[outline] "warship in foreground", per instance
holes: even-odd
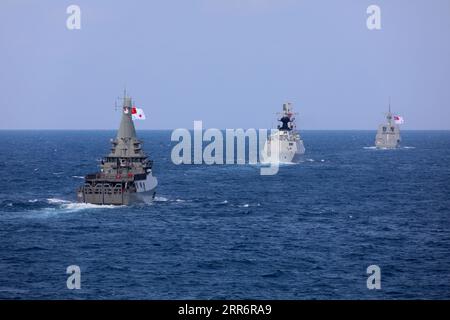
[[[403,124],[403,118],[400,116],[396,116],[391,113],[391,108],[389,104],[389,110],[387,114],[386,113],[386,118],[387,122],[379,125],[378,130],[376,135],[375,144],[376,148],[381,149],[394,149],[399,147],[401,142],[400,131],[399,124]]]
[[[99,172],[86,175],[84,185],[77,190],[77,198],[79,202],[104,205],[125,205],[142,202],[147,203],[151,202],[154,198],[157,184],[157,180],[152,174],[152,162],[142,150],[142,142],[137,139],[133,119],[136,115],[136,108],[133,106],[131,97],[127,97],[125,92],[123,99],[122,118],[116,139],[111,139],[112,146],[111,151],[101,162],[101,171]]]
[[[261,163],[274,162],[287,162],[285,163],[294,162],[292,163],[298,162],[301,156],[305,153],[305,149],[303,141],[296,127],[292,104],[290,103],[283,103],[283,111],[280,115],[282,116],[277,120],[281,122],[281,125],[278,125],[278,131],[270,135],[264,146],[264,150],[261,155]],[[271,153],[271,147],[272,143],[279,141],[279,159],[273,159]]]

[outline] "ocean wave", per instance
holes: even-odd
[[[74,202],[68,200],[56,198],[41,199],[36,198],[32,199],[17,201],[2,201],[0,204],[6,211],[11,212],[22,212],[27,214],[31,213],[34,217],[36,214],[41,215],[56,214],[62,212],[72,212],[87,209],[92,209],[97,208],[102,209],[118,207],[113,205],[99,205],[82,203]]]
[[[285,166],[296,165],[299,163],[295,162],[284,162],[282,161],[278,163],[280,166]]]
[[[72,176],[72,178],[80,179],[84,179],[84,176]]]
[[[74,202],[67,200],[56,198],[51,198],[47,199],[48,204],[54,205],[58,207],[56,209],[62,209],[62,210],[71,212],[76,211],[88,209],[110,209],[120,207],[122,206],[112,205],[103,205],[87,203]],[[52,208],[49,209],[55,209],[54,207]]]
[[[229,205],[232,207],[243,208],[256,207],[260,207],[261,205],[262,204],[258,202],[256,203],[247,203],[235,204],[231,203],[227,200],[226,200],[219,202],[215,202],[215,205],[221,205],[219,206]]]
[[[112,205],[101,205],[86,203],[74,203],[70,202],[72,203],[64,203],[61,207],[66,210],[71,211],[76,211],[88,209],[111,209],[116,208],[122,206]]]
[[[265,167],[272,165],[286,166],[291,165],[297,165],[298,163],[299,162],[295,162],[277,161],[270,161],[266,162],[261,162],[257,164],[254,166]]]
[[[48,204],[48,203],[40,200],[38,199],[31,199],[27,200],[5,200],[0,202],[0,207],[3,207],[4,210],[9,211],[15,212],[20,211],[24,211],[34,210],[37,208],[41,208],[49,205]]]
[[[49,204],[55,204],[70,203],[70,201],[56,198],[48,198],[47,201]]]
[[[386,151],[390,151],[397,150],[400,148],[393,148],[379,147],[381,148],[374,146],[370,146],[372,147],[363,147],[364,149],[369,150]]]
[[[6,200],[0,201],[0,207],[7,212],[19,212],[36,214],[53,215],[65,212],[73,212],[92,209],[111,209],[123,207],[125,205],[111,205],[107,204],[105,205],[86,203],[73,201],[61,198],[54,197],[52,198],[45,198],[41,199],[37,198],[25,199],[20,201]],[[174,199],[170,199],[162,196],[155,197],[154,202],[161,203],[168,203],[181,205],[186,202],[190,202],[193,200],[187,200],[178,198]]]
[[[371,146],[369,147],[363,147],[363,149],[370,150],[390,150],[407,149],[414,149],[417,147],[407,146],[401,146],[397,148],[378,148],[375,146]]]
[[[190,202],[193,200],[187,200],[178,198],[174,199],[170,199],[163,196],[157,196],[154,198],[154,202],[162,202],[177,203],[181,203]]]

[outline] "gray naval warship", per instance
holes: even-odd
[[[301,157],[305,152],[305,149],[303,141],[296,127],[296,126],[292,103],[284,103],[282,112],[277,114],[281,117],[277,120],[281,122],[278,126],[278,131],[270,135],[264,146],[264,150],[261,154],[261,163],[274,162],[294,163],[299,161]],[[278,159],[272,157],[271,152],[271,144],[275,142],[279,142],[279,155]]]
[[[400,132],[400,128],[391,112],[391,108],[389,104],[389,109],[386,115],[386,123],[379,125],[375,140],[375,144],[376,148],[381,149],[394,149],[399,147],[401,141]]]
[[[77,199],[79,202],[104,205],[126,205],[134,203],[150,203],[154,198],[157,184],[157,180],[152,174],[152,169],[153,161],[148,158],[142,149],[142,142],[137,139],[135,128],[132,118],[133,106],[131,97],[127,97],[126,92],[123,97],[122,116],[120,126],[115,139],[111,139],[112,146],[111,151],[107,156],[102,159],[100,172],[85,175],[85,183],[77,191]]]

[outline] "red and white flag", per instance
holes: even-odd
[[[394,118],[395,123],[398,124],[403,124],[404,122],[404,118],[401,116],[399,116],[395,115]]]
[[[137,108],[133,106],[131,110],[132,118],[134,120],[145,120],[146,118],[143,109],[139,108]]]

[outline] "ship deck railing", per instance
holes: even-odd
[[[112,174],[100,173],[96,173],[94,174],[89,174],[85,176],[85,180],[96,181],[105,181],[118,182],[122,181],[127,182],[138,180],[145,180],[146,176],[147,175],[143,173],[135,174],[131,173],[121,174]]]

